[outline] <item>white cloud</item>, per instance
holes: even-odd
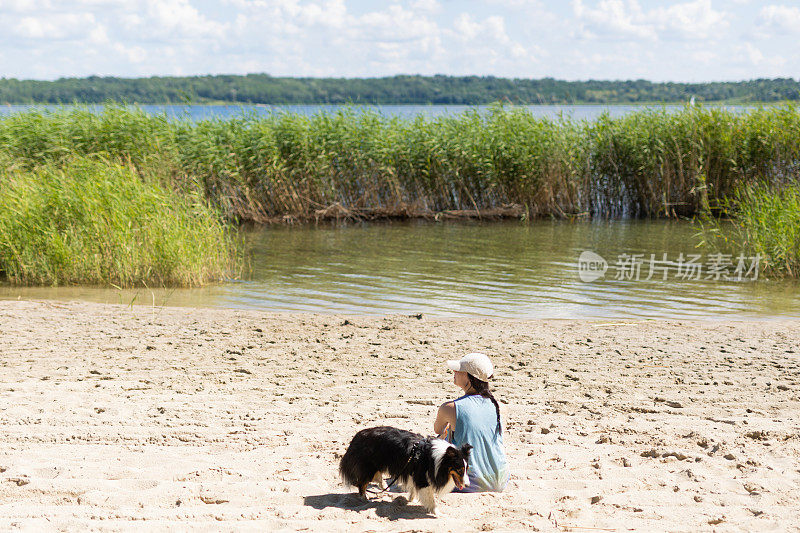
[[[227,29],[226,25],[203,16],[188,0],[6,0],[0,0],[0,14],[7,8],[9,13],[4,20],[0,18],[0,41],[3,33],[21,38],[48,41],[69,39],[82,40],[97,44],[107,42],[108,28],[113,26],[116,39],[127,38],[134,40],[159,40],[223,38]]]
[[[544,6],[542,0],[488,0],[488,3],[505,7],[510,8],[528,8],[532,7],[539,8],[543,8]]]
[[[769,5],[762,8],[759,15],[763,25],[767,33],[772,32],[791,33],[797,36],[800,31],[800,7],[791,7],[783,5]]]
[[[425,13],[432,14],[439,13],[443,10],[441,3],[437,0],[412,0],[410,3],[411,10],[416,11],[421,13]]]
[[[81,38],[92,29],[95,23],[94,15],[88,13],[80,14],[56,14],[32,16],[24,16],[18,20],[13,31],[15,36],[25,39],[34,39],[59,40]]]
[[[654,26],[642,11],[637,0],[601,0],[596,8],[590,8],[585,6],[582,0],[573,0],[573,7],[574,12],[579,21],[587,23],[589,29],[583,33],[588,37],[603,36],[627,39],[647,39],[652,40],[656,38],[656,34]]]
[[[297,23],[303,26],[312,26],[319,25],[334,28],[342,28],[346,24],[347,18],[347,10],[343,0],[331,0],[318,4],[313,3],[296,7],[288,11]]]
[[[347,15],[341,23],[347,25],[347,32],[353,39],[379,42],[405,42],[424,41],[428,39],[435,38],[439,30],[438,26],[428,17],[403,8],[398,5],[393,5],[384,11],[373,11],[357,17]]]
[[[764,56],[762,52],[756,47],[750,43],[744,43],[744,50],[747,56],[752,64],[757,65],[764,60]]]
[[[50,2],[46,0],[3,0],[0,3],[0,13],[18,13],[33,12],[51,8],[52,7]]]
[[[107,8],[122,7],[137,3],[133,0],[55,0],[66,9],[72,9],[76,4],[84,8],[88,8],[95,9],[100,7]]]
[[[686,38],[705,39],[709,37],[719,35],[720,31],[728,27],[727,14],[723,12],[714,10],[710,0],[697,0],[692,2],[673,4],[666,8],[655,9],[648,15],[655,20],[655,24],[663,36],[673,32],[681,35]]]
[[[653,41],[660,39],[671,39],[679,37],[686,39],[704,39],[717,34],[728,25],[726,14],[713,8],[710,0],[697,0],[681,3],[673,3],[667,7],[658,7],[645,11],[637,0],[600,0],[595,7],[587,7],[582,0],[573,0],[573,10],[579,22],[583,23],[581,35],[587,38],[600,38],[630,40],[642,39]]]
[[[751,79],[759,77],[771,78],[776,77],[790,77],[786,75],[788,61],[784,56],[778,53],[772,53],[768,54],[763,50],[752,43],[748,42],[743,43],[735,46],[731,49],[729,69],[733,72],[738,73],[733,79]]]
[[[145,0],[145,17],[140,18],[140,30],[149,35],[164,38],[182,37],[195,39],[209,37],[224,37],[227,25],[209,19],[204,16],[187,0]]]
[[[468,40],[473,39],[478,35],[481,30],[481,25],[475,22],[470,14],[466,13],[462,13],[455,19],[454,26],[455,31],[463,38]]]
[[[129,61],[135,64],[142,63],[147,57],[147,53],[145,49],[139,46],[127,47],[119,43],[115,43],[113,49],[122,55]]]
[[[96,25],[89,33],[89,40],[92,44],[97,45],[103,45],[109,43],[110,41],[108,34],[107,29],[104,25]]]
[[[698,50],[691,53],[691,59],[696,62],[705,65],[709,65],[716,61],[719,61],[719,56],[715,52],[708,50]]]
[[[475,48],[479,48],[476,44],[480,43],[495,48],[500,48],[496,51],[501,51],[507,49],[516,50],[518,54],[520,49],[525,50],[522,46],[517,43],[513,43],[506,31],[505,21],[502,17],[496,16],[490,16],[482,20],[477,20],[467,13],[462,13],[455,19],[452,30],[448,32],[454,39],[464,41],[464,45],[469,45]]]

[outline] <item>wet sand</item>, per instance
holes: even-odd
[[[0,529],[176,530],[461,531],[490,530],[591,531],[791,531],[800,521],[800,322],[530,321],[280,314],[241,311],[0,300]],[[337,479],[338,458],[356,430],[385,423],[430,435],[436,406],[457,394],[443,361],[471,351],[486,351],[497,365],[494,386],[504,412],[506,445],[513,476],[507,491],[500,494],[450,494],[440,499],[438,519],[396,493],[363,502]]]

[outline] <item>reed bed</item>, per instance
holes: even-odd
[[[738,189],[733,197],[726,202],[725,212],[732,222],[723,226],[718,219],[707,220],[704,224],[704,235],[707,243],[717,249],[733,249],[748,256],[760,256],[763,271],[769,275],[780,277],[800,277],[800,184],[794,183],[779,187],[761,183],[749,185]]]
[[[665,216],[690,216],[719,207],[738,187],[760,180],[772,182],[796,179],[800,157],[800,113],[795,106],[767,107],[744,113],[691,105],[679,112],[650,108],[618,118],[602,116],[596,121],[536,118],[523,109],[498,106],[483,114],[474,111],[432,119],[401,119],[355,108],[309,117],[291,113],[194,122],[150,115],[135,108],[108,106],[101,112],[86,108],[54,112],[30,112],[0,119],[0,152],[29,168],[54,163],[79,155],[131,163],[140,175],[154,177],[174,189],[198,189],[231,220],[263,222],[285,218],[307,219],[332,206],[364,216],[428,214],[451,210],[484,211],[512,205],[524,216],[660,217]]]
[[[192,194],[180,195],[157,184],[144,182],[131,168],[90,158],[75,158],[60,166],[48,165],[27,169],[17,167],[6,160],[0,171],[0,277],[17,284],[43,284],[56,285],[73,283],[110,284],[120,286],[196,286],[228,276],[236,263],[234,238],[216,212],[207,205],[204,199]]]
[[[150,115],[135,108],[108,106],[102,111],[84,108],[54,112],[30,112],[0,119],[0,155],[24,171],[67,168],[73,158],[100,159],[129,167],[142,182],[154,183],[183,197],[194,195],[207,199],[231,223],[288,221],[329,218],[476,216],[559,217],[690,217],[702,214],[724,215],[726,203],[748,184],[761,183],[770,188],[797,182],[800,160],[800,111],[789,105],[739,113],[719,108],[688,106],[679,112],[650,108],[619,118],[603,116],[594,121],[536,118],[523,109],[497,106],[482,114],[476,111],[436,118],[401,119],[355,108],[310,117],[292,113],[195,122]]]

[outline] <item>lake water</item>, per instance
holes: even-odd
[[[704,269],[699,280],[677,277],[678,254],[702,254],[700,262],[706,270],[712,260],[705,251],[696,249],[696,229],[687,222],[652,221],[570,222],[555,221],[480,223],[409,222],[261,228],[244,233],[252,266],[248,279],[197,289],[123,291],[81,287],[47,288],[22,288],[0,287],[0,298],[34,298],[79,299],[104,302],[253,309],[271,311],[299,311],[360,314],[419,313],[438,316],[477,316],[519,318],[659,318],[712,319],[800,317],[800,283],[760,279],[752,282],[753,272],[738,282],[708,279]],[[583,251],[594,251],[609,263],[604,277],[587,283],[579,278],[578,259]],[[615,279],[622,273],[632,273],[619,258],[620,254],[644,255],[639,278]],[[651,253],[659,260],[667,253],[667,280],[659,268],[648,281]],[[733,276],[735,264],[727,270]]]
[[[291,105],[279,106],[257,105],[139,105],[138,107],[149,113],[166,115],[171,118],[187,118],[192,120],[223,119],[242,116],[248,114],[263,116],[279,113],[296,113],[309,116],[321,113],[330,113],[347,108],[357,111],[364,110],[374,111],[386,116],[413,117],[420,115],[434,117],[459,114],[469,109],[485,112],[491,106],[435,105],[387,105],[365,106],[315,105]],[[646,108],[646,106],[622,105],[530,105],[520,106],[535,116],[555,119],[563,116],[581,120],[592,120],[604,113],[617,117]],[[0,116],[20,113],[32,109],[46,109],[53,110],[67,108],[71,106],[25,105],[0,105]],[[682,105],[662,105],[652,107],[677,111],[684,109]],[[746,106],[720,106],[738,112],[753,108]],[[88,106],[98,110],[103,110],[101,105]]]

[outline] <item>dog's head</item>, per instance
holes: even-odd
[[[469,485],[469,479],[467,474],[470,452],[473,447],[469,444],[463,444],[460,448],[450,445],[445,452],[439,468],[447,472],[448,476],[454,483],[456,487],[460,490]]]

